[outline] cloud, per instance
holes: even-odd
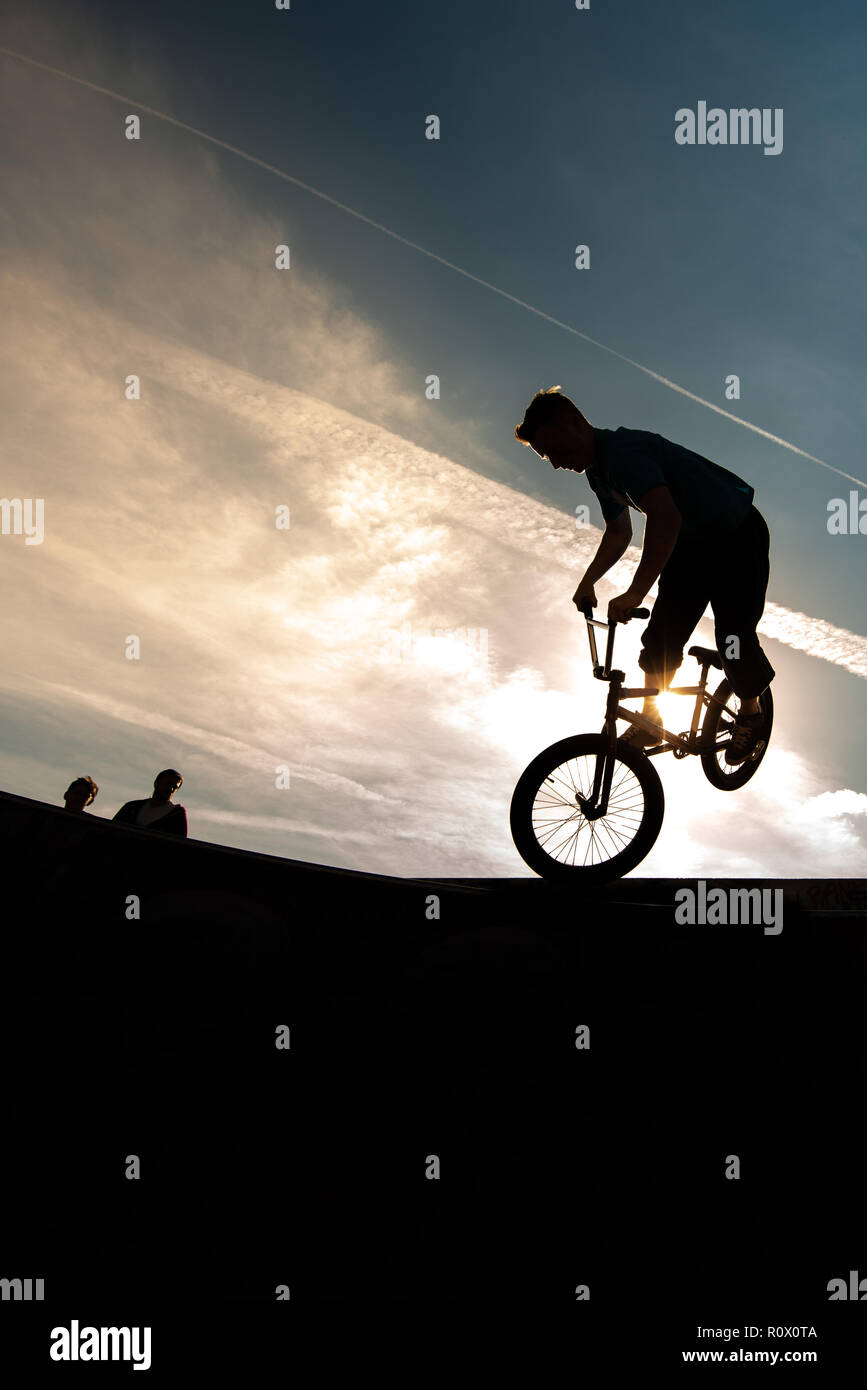
[[[237,844],[391,873],[521,873],[505,824],[516,774],[545,743],[601,721],[600,688],[590,675],[569,595],[600,534],[543,504],[337,408],[125,326],[124,340],[145,384],[145,401],[107,403],[108,364],[68,379],[41,414],[41,431],[53,438],[67,409],[77,425],[47,487],[50,523],[40,554],[10,551],[10,586],[18,630],[19,690],[25,678],[37,703],[63,711],[89,708],[104,740],[126,748],[134,728],[141,782],[116,789],[116,803],[145,789],[143,761],[181,764],[194,833],[215,829]],[[823,790],[787,755],[774,749],[766,760],[761,791],[740,793],[735,817],[721,794],[678,767],[666,773],[668,808],[663,837],[642,872],[743,870],[782,872],[808,849],[805,826],[785,808]],[[109,314],[65,304],[69,333],[111,347],[118,331]],[[63,349],[43,329],[35,286],[22,290],[52,381],[64,383]],[[32,418],[33,385],[7,401],[12,422]],[[132,632],[142,639],[141,662],[126,661],[123,640]],[[638,637],[634,625],[619,634],[624,656],[634,661]],[[290,530],[275,529],[274,508],[290,503]],[[279,764],[292,770],[288,792],[274,786]],[[148,405],[171,393],[172,412]],[[37,628],[44,639],[37,650],[25,638]],[[777,828],[756,837],[770,812]],[[599,597],[624,582],[615,572]],[[715,840],[702,840],[701,825],[714,826]],[[792,784],[781,806],[784,767]],[[101,811],[111,813],[104,780]]]
[[[841,666],[853,674],[867,679],[867,639],[850,631],[836,627],[825,621],[768,601],[759,628],[759,632],[809,655]]]
[[[225,190],[216,161],[155,137],[132,152],[98,106],[75,107],[75,140],[65,140],[54,99],[18,75],[1,101],[33,111],[26,160],[4,178],[6,269],[0,281],[0,391],[9,496],[45,497],[46,541],[36,548],[4,535],[6,690],[15,728],[4,765],[11,790],[57,801],[68,759],[81,760],[100,783],[100,814],[147,790],[158,767],[180,766],[193,835],[217,832],[231,844],[391,874],[505,874],[523,872],[508,835],[508,805],[517,775],[533,754],[559,736],[601,724],[600,686],[592,680],[570,593],[598,543],[600,532],[466,465],[481,451],[471,423],[436,412],[437,449],[416,441],[431,432],[429,405],[377,326],[363,322],[342,286],[305,268],[287,280],[273,267],[273,247],[294,235],[293,218],[256,218]],[[734,802],[695,779],[696,766],[669,767],[667,822],[648,872],[720,871],[728,856],[778,874],[819,861],[808,825],[790,813],[798,803],[841,793],[788,753],[782,725],[765,765],[791,789],[783,803],[765,775]],[[855,674],[866,675],[864,638],[771,604],[767,617],[776,640]],[[840,860],[860,854],[855,817],[840,799],[820,803]],[[637,558],[634,547],[599,590],[602,600],[625,585]],[[634,666],[638,637],[633,624],[617,638],[625,663]],[[124,398],[129,374],[141,380],[141,401]],[[279,506],[290,507],[289,530],[274,526]],[[290,788],[276,787],[276,768],[290,767]],[[141,659],[126,658],[129,637],[140,640]]]
[[[272,176],[296,186],[336,207],[345,215],[359,220],[465,278],[592,345],[635,368],[667,388],[756,434],[861,486],[867,486],[862,480],[811,454],[798,446],[691,391],[650,368],[459,266],[369,217],[258,157],[195,127],[180,121],[169,113],[145,105],[128,95],[88,81],[63,69],[37,62],[26,55],[4,47],[0,52],[13,62],[22,62],[61,81],[68,82],[107,97],[125,108],[132,106],[150,116],[266,171]]]
[[[822,772],[794,750],[777,733],[755,777],[742,789],[733,793],[719,791],[707,784],[695,759],[661,768],[666,794],[666,818],[656,847],[637,872],[681,875],[688,870],[689,876],[858,878],[867,875],[867,796],[845,789],[827,790]]]

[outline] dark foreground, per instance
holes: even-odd
[[[685,1350],[815,1352],[824,1368],[861,1354],[867,1295],[865,1208],[865,884],[796,881],[784,887],[783,930],[674,924],[674,882],[632,878],[582,899],[539,881],[411,881],[331,870],[80,819],[23,798],[0,796],[5,849],[3,1230],[0,1279],[44,1278],[44,1303],[0,1302],[5,1354],[47,1361],[48,1329],[71,1322],[153,1326],[153,1376],[203,1331],[217,1360],[275,1345],[325,1306],[341,1304],[373,1314],[387,1305],[489,1304],[503,1316],[555,1310],[567,1324],[576,1371],[593,1350],[618,1366],[675,1367]],[[862,1302],[829,1300],[828,1283],[863,1278]],[[697,1338],[698,1327],[740,1330],[732,1340]],[[140,1178],[125,1176],[130,1155],[140,1159]],[[127,918],[130,897],[140,899],[140,920]],[[589,1028],[589,1047],[575,1047],[579,1028]],[[289,1047],[274,1046],[279,1028],[289,1029]],[[430,896],[439,898],[439,920],[428,919]],[[741,1177],[726,1178],[736,1155]]]

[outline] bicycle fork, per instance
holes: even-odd
[[[623,672],[611,671],[608,689],[605,723],[602,730],[605,747],[597,756],[591,797],[585,797],[576,792],[576,801],[582,813],[589,822],[599,819],[607,814],[615,761],[614,751],[617,738],[616,723],[617,710],[621,695],[631,693],[621,691],[620,682],[623,678]]]
[[[620,700],[658,694],[657,688],[624,689],[625,672],[611,669],[616,623],[603,623],[592,618],[589,606],[583,610],[585,615],[594,677],[608,683],[605,723],[602,732],[606,747],[597,755],[592,794],[588,799],[576,791],[576,803],[587,820],[592,821],[602,818],[607,814],[615,761],[614,751],[617,738],[616,722]],[[607,641],[604,665],[599,664],[595,632],[596,627],[607,627]],[[638,608],[632,610],[632,616],[648,617],[648,609]]]

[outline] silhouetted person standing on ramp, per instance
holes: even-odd
[[[186,812],[184,806],[172,802],[171,798],[183,783],[183,778],[176,770],[168,769],[157,774],[154,783],[153,795],[147,799],[130,801],[124,804],[114,816],[112,820],[142,828],[149,828],[185,837],[188,833]]]
[[[84,812],[93,802],[98,792],[98,787],[93,778],[85,775],[74,780],[67,789],[64,795],[64,808],[69,811]]]

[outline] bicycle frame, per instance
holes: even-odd
[[[577,797],[581,811],[588,820],[598,819],[607,814],[614,763],[614,750],[617,739],[616,722],[620,717],[648,733],[656,733],[659,725],[642,714],[633,711],[620,704],[621,699],[642,698],[660,693],[657,687],[624,687],[625,673],[612,668],[616,624],[594,619],[585,611],[594,677],[609,684],[603,733],[608,739],[607,752],[597,757],[592,798]],[[718,740],[712,745],[702,743],[700,737],[700,721],[703,710],[714,704],[721,705],[734,717],[734,712],[707,690],[708,663],[701,663],[701,681],[695,686],[672,687],[667,693],[696,696],[689,732],[684,735],[675,734],[663,728],[664,741],[643,750],[646,756],[651,757],[669,751],[680,757],[724,747],[727,740]],[[596,627],[608,629],[608,635],[604,665],[600,665],[595,633]],[[647,609],[634,609],[633,616],[648,617]]]

